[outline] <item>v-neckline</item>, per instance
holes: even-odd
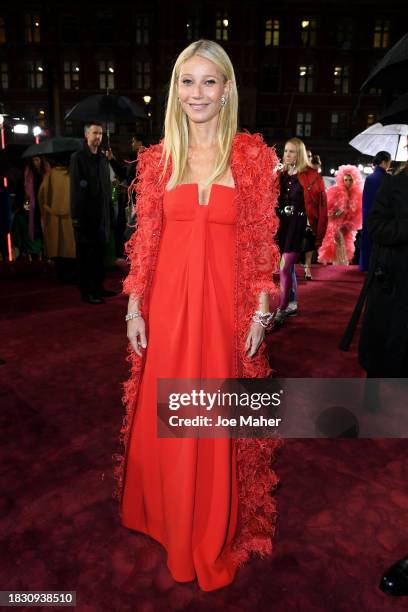
[[[233,186],[225,185],[218,183],[212,183],[210,189],[208,203],[204,204],[200,203],[199,198],[199,185],[196,181],[195,183],[180,183],[175,187],[181,187],[185,186],[190,187],[195,187],[196,204],[201,207],[208,207],[212,200],[213,191],[213,187],[219,187],[233,190],[237,189],[235,185]]]
[[[214,185],[216,187],[220,187],[230,189],[235,189],[235,186],[231,187],[232,186],[225,185],[218,183],[213,183],[211,184],[209,194],[208,201],[206,204],[200,202],[199,191],[199,184],[197,183],[191,183],[191,184],[196,186],[196,200],[198,205],[208,207],[212,199],[213,189]]]

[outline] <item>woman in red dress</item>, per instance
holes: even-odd
[[[233,67],[224,49],[212,41],[197,41],[181,52],[173,69],[166,112],[164,141],[139,155],[137,190],[137,230],[127,245],[131,268],[123,287],[129,298],[127,321],[132,373],[125,387],[126,414],[121,432],[126,451],[117,457],[118,490],[123,526],[149,535],[166,547],[168,568],[176,581],[186,582],[196,579],[203,590],[210,591],[232,583],[238,565],[252,553],[270,554],[275,521],[275,504],[271,494],[278,480],[270,466],[277,444],[277,440],[178,438],[157,438],[157,378],[180,378],[267,377],[271,372],[265,352],[265,326],[269,320],[269,294],[276,292],[272,276],[279,268],[279,255],[274,239],[278,223],[274,213],[277,197],[276,156],[259,135],[237,134],[238,97]]]

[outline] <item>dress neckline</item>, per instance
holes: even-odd
[[[212,198],[213,187],[229,189],[233,191],[236,189],[235,185],[233,186],[224,185],[219,183],[212,183],[210,189],[208,202],[209,203],[205,204],[199,202],[199,185],[196,181],[195,183],[181,183],[176,186],[176,188],[184,186],[196,187],[196,201],[198,206],[202,206],[205,207],[209,206],[210,203]]]

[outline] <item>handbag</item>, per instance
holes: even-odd
[[[300,247],[301,252],[306,252],[315,250],[315,238],[316,238],[315,234],[312,229],[309,225],[306,225],[303,234]]]

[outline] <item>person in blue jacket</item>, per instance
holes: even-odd
[[[385,151],[380,151],[375,156],[373,160],[374,172],[366,178],[363,191],[362,202],[362,208],[363,218],[359,268],[364,272],[368,270],[371,251],[372,247],[372,243],[367,230],[367,218],[372,208],[377,193],[391,164],[391,155]]]

